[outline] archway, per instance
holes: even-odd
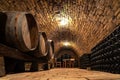
[[[59,50],[55,55],[56,67],[68,68],[77,67],[78,67],[78,56],[76,52],[73,48],[64,47],[64,48],[59,49]]]

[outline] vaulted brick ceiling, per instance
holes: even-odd
[[[0,11],[24,11],[29,12],[33,14],[37,22],[39,29],[39,31],[45,31],[47,34],[48,38],[53,40],[55,43],[55,51],[57,51],[61,48],[67,46],[65,45],[63,44],[67,42],[69,43],[68,47],[69,47],[75,50],[79,55],[81,54],[90,52],[90,49],[112,32],[117,26],[119,23],[120,25],[120,0],[0,0]],[[70,23],[64,26],[59,26],[56,20],[54,19],[56,15],[65,16],[70,20]]]

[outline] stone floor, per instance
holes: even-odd
[[[14,74],[10,74],[3,77],[0,77],[0,80],[120,80],[120,74],[114,74],[102,72],[94,71],[89,71],[81,69],[73,68],[57,68],[53,69],[46,71],[33,72],[29,72]]]

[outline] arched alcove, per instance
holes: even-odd
[[[75,50],[71,48],[67,47],[62,47],[64,48],[59,49],[57,53],[55,55],[56,62],[60,63],[60,66],[55,66],[58,67],[66,67],[64,68],[69,67],[77,67],[78,65],[78,56]]]

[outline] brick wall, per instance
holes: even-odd
[[[66,40],[71,41],[78,47],[76,48],[79,53],[80,54],[85,53],[90,51],[90,49],[98,43],[114,30],[116,27],[116,25],[120,24],[120,0],[65,0],[67,1],[61,0],[52,0],[54,1],[48,0],[49,1],[41,0],[0,0],[0,11],[27,11],[32,13],[36,19],[39,27],[39,31],[45,31],[50,39],[53,39],[55,42],[55,48],[59,48],[60,45],[59,44],[60,42]],[[52,21],[53,16],[57,13],[55,12],[61,12],[65,14],[70,16],[72,19],[72,24],[69,26],[64,28],[58,27],[54,21]],[[55,50],[56,51],[58,49],[55,49]],[[64,30],[66,31],[63,31]],[[67,33],[69,34],[66,34]]]

